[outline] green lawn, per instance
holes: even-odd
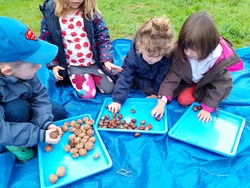
[[[211,0],[207,1],[203,0],[143,0],[139,1],[133,0],[99,0],[98,5],[104,17],[109,29],[112,40],[116,38],[133,38],[137,28],[146,20],[155,16],[167,15],[170,19],[175,32],[176,38],[183,23],[188,16],[194,12],[199,11],[206,11],[214,17],[220,32],[220,34],[228,39],[233,43],[235,48],[250,46],[250,13],[249,15],[250,5],[249,0]],[[35,31],[35,33],[39,35],[41,14],[39,10],[39,4],[42,4],[43,0],[0,0],[0,15],[12,17],[22,21]]]

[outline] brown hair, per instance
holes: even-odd
[[[97,7],[97,0],[84,0],[84,1],[79,7],[80,10],[83,11],[85,18],[89,20],[93,20],[94,16],[95,13],[99,13],[100,12]],[[55,15],[59,17],[64,16],[65,14],[65,10],[69,7],[69,3],[68,0],[54,0],[55,4]]]
[[[156,55],[165,55],[169,54],[172,50],[172,40],[174,36],[174,33],[170,25],[170,21],[168,20],[166,16],[163,16],[159,18],[152,18],[144,23],[137,31],[135,39],[135,43],[137,46],[139,53],[142,48],[146,50],[149,54]]]
[[[184,52],[185,49],[190,49],[196,51],[198,51],[199,55],[199,59],[204,59],[216,48],[219,43],[220,39],[220,36],[214,20],[210,15],[204,12],[196,12],[188,17],[181,28],[177,42],[177,52],[179,56],[182,60],[186,60],[186,56]]]

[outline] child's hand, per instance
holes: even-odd
[[[158,100],[158,104],[156,106],[151,112],[152,117],[158,118],[156,117],[161,118],[162,118],[163,114],[164,114],[164,110],[166,105],[166,102],[162,100]]]
[[[197,116],[199,119],[199,121],[206,122],[212,121],[211,113],[202,109],[202,111],[201,109]]]
[[[145,97],[148,98],[157,98],[157,95],[153,94],[150,94],[152,95]]]
[[[122,68],[118,66],[113,64],[114,63],[109,62],[105,62],[104,64],[107,69],[110,70],[115,70],[119,72],[122,72]]]
[[[56,129],[58,131],[59,135],[62,135],[63,134],[62,129],[54,124],[50,124],[52,125],[49,125],[47,129],[49,130],[50,129]]]
[[[56,129],[50,129],[46,130],[45,142],[49,144],[57,144],[60,140],[61,139],[61,135],[59,134],[58,133],[58,137],[54,139],[50,137],[50,133],[51,133],[58,130]]]
[[[118,113],[120,111],[121,105],[121,104],[116,102],[112,102],[108,107],[108,110],[113,113]]]
[[[54,75],[56,80],[63,80],[63,77],[59,74],[59,70],[64,70],[66,69],[60,66],[55,66],[52,68],[53,72]]]

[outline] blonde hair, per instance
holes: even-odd
[[[97,7],[97,0],[84,0],[84,1],[79,7],[80,10],[83,11],[85,18],[89,20],[93,20],[95,12],[96,13],[100,13],[100,12]],[[59,17],[64,16],[65,16],[65,10],[69,8],[69,1],[67,0],[54,0],[55,6],[55,15]]]
[[[168,18],[164,15],[164,16],[157,18],[152,18],[146,22],[138,29],[136,34],[135,43],[137,46],[139,52],[143,49],[147,51],[149,54],[156,55],[167,55],[171,52],[173,48],[173,44],[172,41],[174,37],[174,33],[170,24],[170,22]]]

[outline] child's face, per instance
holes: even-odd
[[[149,64],[152,65],[159,61],[163,58],[163,55],[155,54],[150,54],[145,50],[143,50],[145,49],[141,50],[142,56],[145,61]]]
[[[192,50],[188,48],[183,50],[185,51],[184,52],[188,58],[196,60],[199,60],[199,55],[198,51]]]
[[[39,64],[35,64],[24,62],[19,65],[15,67],[12,67],[12,72],[13,70],[12,76],[16,76],[14,77],[25,80],[32,79],[35,75],[37,71],[41,68],[41,65]]]
[[[83,0],[68,0],[69,7],[72,9],[78,9],[80,5],[85,1]]]

